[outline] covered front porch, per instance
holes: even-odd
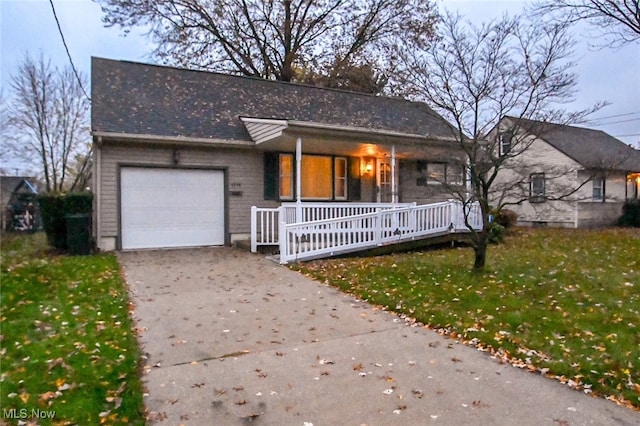
[[[264,152],[264,170],[265,200],[280,202],[307,202],[424,203],[442,201],[450,197],[443,189],[445,184],[463,189],[465,184],[465,166],[464,157],[453,138],[408,134],[385,130],[334,125],[302,121],[264,119],[241,117],[257,149]]]
[[[275,206],[253,206],[251,214],[251,249],[255,252],[262,245],[278,246],[280,263],[325,257],[450,233],[467,232],[483,228],[478,206],[449,200],[451,196],[445,189],[457,188],[461,192],[465,191],[464,165],[463,158],[453,139],[401,133],[391,131],[296,121],[252,118],[242,117],[243,121],[257,148],[265,151],[265,199],[280,202]]]

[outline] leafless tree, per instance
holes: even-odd
[[[609,41],[604,45],[617,46],[640,41],[640,0],[545,0],[534,5],[534,10],[538,13],[565,22],[574,22],[585,21],[595,28]]]
[[[8,101],[6,118],[7,122],[7,131],[3,143],[9,152],[28,161],[39,169],[45,184],[46,192],[66,190],[70,166],[77,156],[83,156],[88,152],[90,137],[88,127],[89,101],[84,94],[77,78],[72,69],[60,70],[51,66],[42,56],[37,60],[26,54],[16,73],[12,75],[11,84],[13,95]]]
[[[338,78],[346,66],[358,67],[366,64],[386,75],[392,72],[397,52],[405,46],[415,45],[424,47],[431,39],[438,12],[432,2],[425,0],[156,0],[96,0],[101,4],[104,15],[103,20],[106,26],[116,26],[128,31],[131,27],[142,26],[150,29],[150,34],[158,45],[156,55],[165,63],[285,81],[300,80],[300,74],[318,74]]]
[[[572,100],[577,79],[571,71],[573,64],[570,59],[573,47],[566,25],[546,24],[508,16],[477,26],[463,19],[460,15],[447,12],[437,32],[439,41],[432,49],[411,52],[404,56],[406,83],[413,86],[415,96],[433,107],[452,123],[452,136],[457,146],[464,154],[469,182],[468,187],[446,186],[451,195],[463,202],[467,216],[467,226],[471,229],[468,218],[471,204],[479,201],[485,226],[481,232],[472,232],[472,242],[475,253],[474,270],[483,270],[486,263],[486,254],[490,236],[489,213],[501,209],[506,199],[505,195],[524,185],[529,185],[527,176],[504,185],[496,184],[499,172],[513,164],[513,159],[527,150],[532,142],[529,133],[520,131],[517,119],[530,119],[560,123],[574,122],[601,106],[570,114],[558,107]],[[498,133],[509,133],[512,137],[508,155],[501,155],[499,137],[487,136],[495,133],[499,122],[502,126]],[[502,120],[506,116],[515,117],[510,121]]]

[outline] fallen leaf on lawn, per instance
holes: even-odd
[[[64,383],[58,387],[58,391],[65,391],[73,388],[74,386],[75,385],[71,384]]]
[[[114,403],[114,409],[118,409],[121,406],[122,402],[122,398],[118,397],[108,397],[107,396],[106,401],[110,403]]]
[[[39,402],[44,403],[45,403],[52,399],[56,398],[59,394],[55,392],[51,391],[49,391],[40,395],[39,400]]]

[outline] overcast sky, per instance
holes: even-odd
[[[583,28],[576,37],[579,43],[574,60],[578,64],[574,71],[578,74],[578,91],[575,102],[569,106],[579,110],[600,101],[606,101],[612,104],[592,116],[594,120],[585,126],[603,130],[625,142],[640,147],[640,42],[617,49],[594,50],[588,47],[589,37],[594,37],[588,29]],[[42,53],[45,58],[51,58],[53,64],[62,67],[69,63],[48,0],[0,0],[0,82],[5,99],[10,93],[9,81],[26,52],[37,57]],[[153,63],[150,53],[153,48],[141,31],[133,31],[125,37],[117,28],[103,28],[100,6],[90,0],[53,0],[71,55],[78,69],[89,78],[91,56]],[[518,13],[526,3],[519,0],[502,1],[480,0],[438,0],[439,4],[450,9],[459,11],[477,23],[501,16],[505,12]]]

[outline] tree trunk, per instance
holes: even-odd
[[[473,272],[480,272],[484,271],[486,262],[487,254],[488,240],[487,242],[488,235],[486,235],[486,231],[483,231],[479,236],[479,240],[474,246],[474,261]]]

